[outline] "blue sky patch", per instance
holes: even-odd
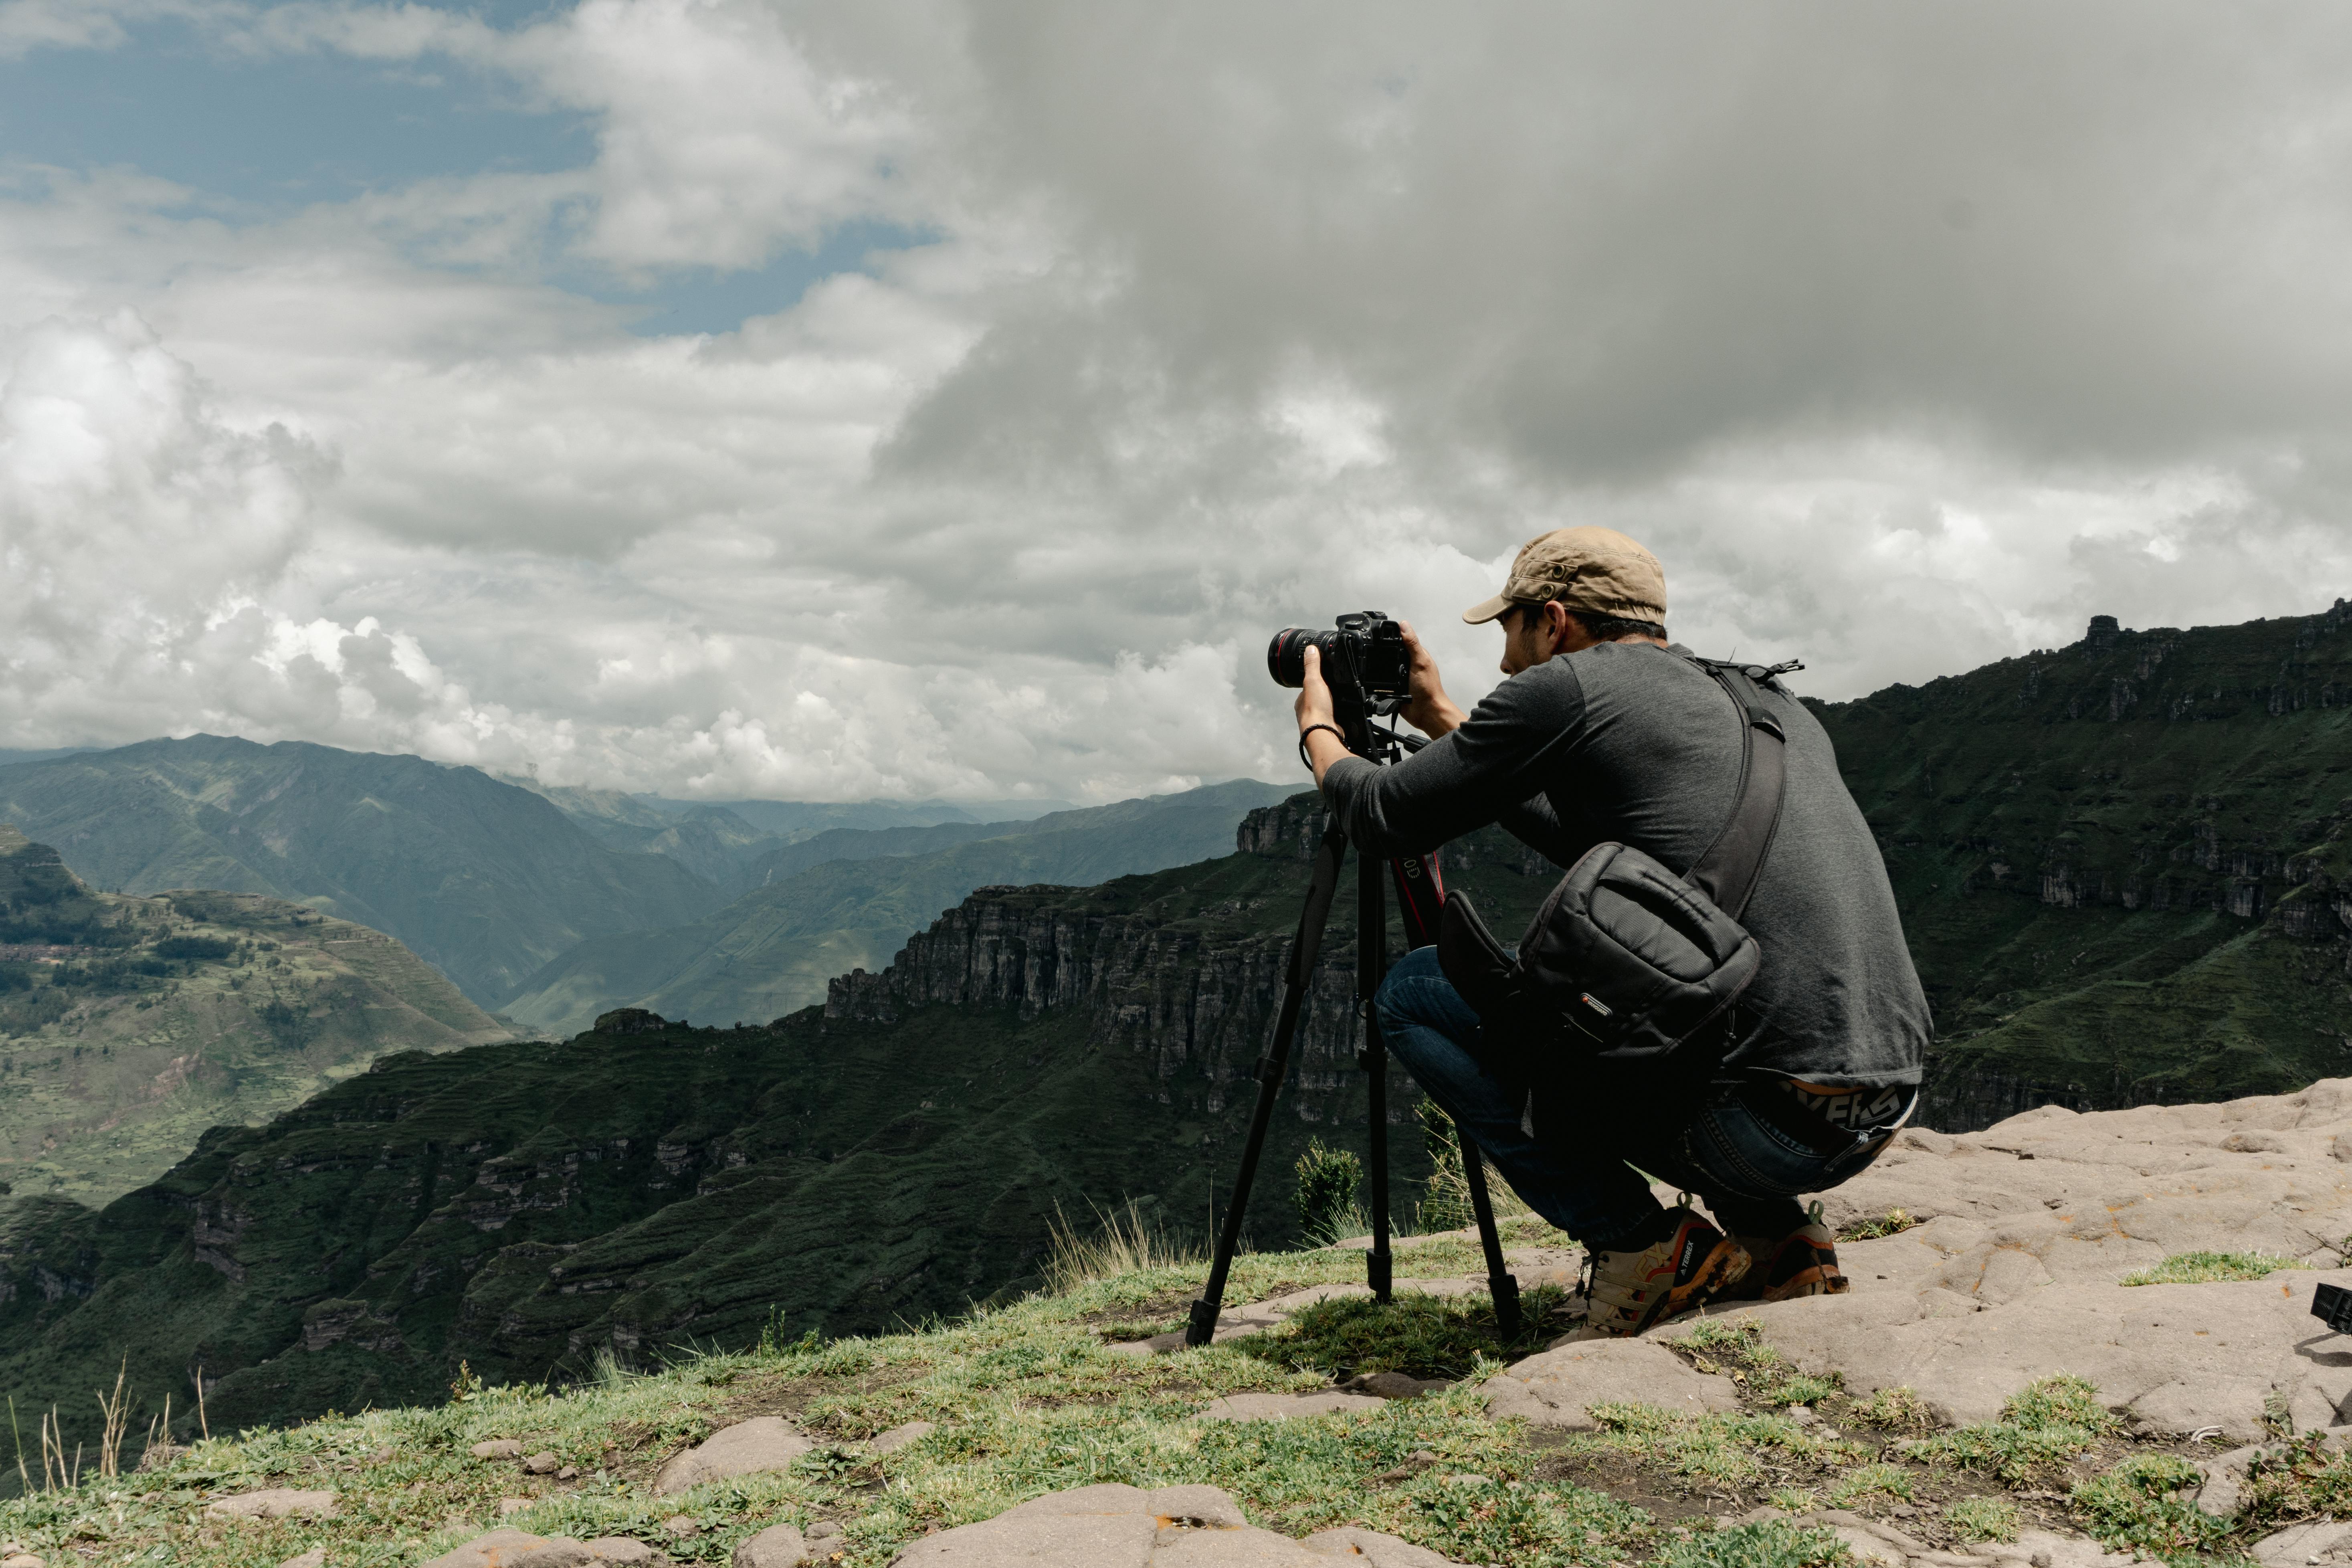
[[[0,65],[0,165],[45,165],[75,172],[123,166],[191,188],[228,221],[273,222],[315,204],[341,202],[430,179],[503,173],[552,173],[584,167],[596,157],[597,116],[534,104],[509,79],[442,57],[390,65],[322,51],[255,58],[229,51],[182,19],[135,24],[128,42],[110,49],[38,48]],[[598,268],[561,266],[548,279],[557,287],[632,310],[632,331],[643,335],[731,331],[747,319],[791,308],[814,281],[864,266],[872,253],[929,242],[937,237],[889,224],[857,222],[841,226],[813,249],[786,250],[753,269],[677,268],[659,273],[650,288],[628,288]],[[541,0],[490,0],[487,4],[442,7],[510,30],[566,9]]]

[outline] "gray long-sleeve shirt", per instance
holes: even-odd
[[[1688,869],[1726,825],[1738,790],[1742,757],[1741,718],[1720,685],[1682,653],[1645,644],[1608,643],[1557,658],[1502,682],[1457,729],[1397,766],[1382,769],[1351,756],[1328,770],[1323,793],[1352,844],[1375,856],[1430,849],[1495,821],[1564,868],[1598,843],[1615,841],[1642,849],[1678,873]],[[1904,939],[1898,912],[1874,837],[1840,778],[1832,742],[1815,718],[1776,680],[1761,689],[1787,734],[1787,781],[1779,828],[1742,921],[1761,947],[1762,967],[1739,1003],[1739,1032],[1727,1063],[1836,1087],[1916,1084],[1932,1022]]]

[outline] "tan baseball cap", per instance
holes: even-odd
[[[1569,610],[1663,625],[1665,619],[1665,586],[1662,565],[1647,550],[1625,535],[1603,527],[1578,527],[1555,530],[1530,541],[1520,549],[1501,594],[1465,611],[1462,619],[1473,625],[1493,621],[1516,605],[1559,601]]]

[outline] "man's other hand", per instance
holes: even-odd
[[[1465,715],[1444,691],[1436,661],[1418,637],[1410,622],[1399,623],[1411,654],[1408,699],[1400,710],[1401,716],[1432,739],[1448,733],[1462,723]]]

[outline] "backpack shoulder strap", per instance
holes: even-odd
[[[1786,735],[1781,724],[1765,705],[1748,667],[1694,658],[1727,691],[1741,718],[1743,750],[1741,784],[1727,821],[1715,841],[1684,877],[1735,921],[1740,918],[1774,839],[1783,803],[1786,771]]]

